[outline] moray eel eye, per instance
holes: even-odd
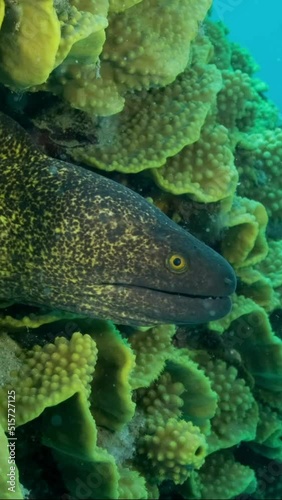
[[[182,256],[178,254],[174,254],[170,256],[167,261],[167,266],[169,269],[170,270],[177,273],[181,273],[185,271],[187,269],[188,265],[187,260]]]

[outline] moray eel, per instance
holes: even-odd
[[[0,216],[1,263],[0,272],[0,298],[7,301],[64,310],[109,320],[126,325],[152,325],[162,323],[202,323],[222,317],[230,311],[231,303],[229,296],[235,290],[236,280],[232,268],[221,256],[180,227],[138,194],[114,181],[82,168],[47,156],[36,147],[24,129],[8,117],[0,113],[0,177],[1,181]]]

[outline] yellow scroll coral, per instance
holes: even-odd
[[[5,4],[4,0],[0,0],[0,29],[4,18],[5,8]]]
[[[246,48],[242,47],[236,43],[230,43],[231,51],[231,64],[234,70],[239,70],[251,76],[256,72],[259,71],[259,67],[255,60]]]
[[[0,489],[1,499],[6,500],[20,500],[24,498],[20,488],[19,475],[18,470],[16,466],[15,460],[16,456],[16,447],[15,445],[16,441],[10,440],[9,442],[6,436],[4,430],[0,424],[0,446],[1,450],[0,459]]]
[[[82,399],[89,395],[91,382],[96,360],[97,350],[94,342],[89,335],[83,335],[77,332],[68,340],[64,337],[57,337],[54,342],[41,347],[37,345],[30,350],[22,350],[17,352],[21,364],[20,370],[11,375],[11,380],[0,389],[1,397],[1,412],[3,416],[7,398],[4,397],[8,389],[17,389],[17,425],[21,425],[37,417],[47,407],[56,405],[69,398],[76,393],[82,393]]]
[[[204,372],[192,358],[187,349],[177,349],[170,355],[165,367],[164,371],[158,379],[146,389],[141,389],[137,391],[137,396],[138,406],[149,416],[155,420],[182,417],[186,420],[191,421],[205,433],[209,431],[210,424],[210,420],[215,414],[217,403],[217,396],[211,387],[211,382]]]
[[[282,428],[281,413],[276,411],[272,409],[264,404],[260,406],[260,415],[256,438],[254,443],[251,443],[251,447],[260,454],[267,457],[272,459],[276,459],[281,461],[282,457]]]
[[[109,0],[109,8],[110,12],[121,12],[125,10],[142,1],[143,0]]]
[[[212,0],[177,0],[165,3],[161,0],[127,0],[123,2],[116,0],[111,0],[109,13],[107,0],[94,1],[72,0],[69,4],[65,2],[56,2],[56,10],[61,26],[61,40],[52,69],[56,67],[45,85],[33,90],[46,90],[62,97],[74,107],[91,114],[106,116],[120,112],[124,105],[124,94],[129,89],[140,90],[171,83],[185,68],[188,62],[191,42],[197,34],[199,22],[203,21]]]
[[[186,420],[192,421],[194,425],[198,426],[202,432],[209,433],[210,420],[215,414],[217,403],[217,395],[211,386],[211,382],[202,368],[193,358],[192,352],[190,352],[186,349],[178,349],[167,363],[166,369],[170,375],[172,382],[180,382],[185,387],[185,391],[180,396],[183,401],[182,414]]]
[[[230,348],[238,350],[247,369],[254,379],[257,386],[277,393],[282,390],[282,374],[281,370],[282,362],[282,342],[280,338],[274,334],[267,314],[264,309],[250,299],[243,296],[235,296],[233,300],[233,307],[231,313],[221,320],[210,323],[211,328],[218,331],[229,330],[224,332],[224,340]]]
[[[109,64],[102,63],[101,66],[96,54],[95,64],[82,65],[78,67],[75,63],[68,65],[63,63],[63,72],[61,66],[54,72],[54,76],[50,79],[46,88],[55,94],[62,95],[65,101],[69,102],[72,107],[79,109],[93,115],[93,114],[107,116],[120,112],[124,106],[124,99],[120,94],[113,80],[113,71]],[[97,55],[99,52],[99,47],[97,47]]]
[[[206,374],[211,381],[212,389],[218,394],[218,404],[215,416],[211,419],[212,430],[211,434],[208,438],[209,452],[213,452],[219,449],[230,447],[243,441],[249,441],[255,438],[258,419],[258,410],[257,405],[253,396],[251,390],[243,379],[239,377],[237,369],[233,366],[228,366],[227,363],[219,359],[215,360],[206,355],[201,354],[199,357]]]
[[[9,2],[6,6],[5,16],[0,34],[0,81],[5,84],[16,90],[23,90],[34,85],[44,83],[55,66],[55,60],[60,41],[60,24],[54,6],[54,0],[42,0],[39,2],[35,0],[23,0],[20,2]]]
[[[108,24],[107,17],[108,4],[107,0],[103,0],[98,3],[92,0],[89,0],[87,3],[79,1],[67,8],[62,4],[57,7],[58,14],[61,25],[61,41],[56,58],[56,69],[51,75],[46,85],[42,88],[62,97],[72,105],[73,107],[84,110],[90,113],[95,112],[100,114],[101,108],[106,109],[109,105],[108,100],[110,96],[101,94],[99,91],[101,80],[100,65],[99,56],[102,50],[105,39],[105,29]],[[116,112],[123,107],[117,108],[110,105],[110,112]],[[119,96],[119,100],[123,101]]]
[[[144,332],[136,331],[130,336],[129,341],[131,347],[136,355],[136,364],[130,376],[130,384],[133,389],[149,386],[154,380],[158,378],[160,374],[163,370],[166,362],[173,349],[171,344],[172,338],[175,333],[176,329],[174,325],[161,325]]]
[[[244,267],[237,269],[237,275],[240,279],[238,286],[238,294],[251,298],[254,302],[263,307],[266,311],[270,312],[279,306],[280,302],[279,297],[279,293],[275,292],[272,281],[267,275],[267,273],[263,273],[259,271],[260,265],[267,259],[264,259],[261,263],[256,266],[256,268],[250,267]]]
[[[91,331],[91,336],[95,341],[99,353],[96,367],[95,368],[95,376],[91,384],[91,394],[90,398],[91,406],[91,410],[98,425],[101,425],[113,430],[118,430],[133,417],[135,409],[135,405],[132,399],[132,389],[130,383],[130,378],[131,372],[135,364],[135,357],[129,345],[121,336],[119,332],[112,323],[101,321],[90,321],[85,330]]]
[[[140,389],[137,394],[138,402],[138,406],[143,409],[145,413],[156,418],[161,414],[163,418],[181,417],[184,403],[182,396],[186,389],[184,384],[180,381],[174,382],[169,372],[164,372],[154,384],[147,389]]]
[[[92,0],[87,2],[77,1],[75,2],[71,1],[68,7],[62,2],[57,4],[56,9],[61,26],[61,38],[56,58],[56,67],[64,61],[64,66],[74,63],[80,68],[82,64],[95,64],[97,57],[101,51],[105,38],[104,29],[108,24],[106,16],[107,14],[107,0],[103,0],[98,3]],[[59,72],[64,73],[66,70],[65,66],[63,71],[61,67]]]
[[[273,288],[282,287],[282,239],[276,241],[274,240],[268,240],[269,247],[269,251],[267,256],[262,262],[258,264],[257,268],[271,281]]]
[[[53,450],[53,454],[65,483],[71,494],[77,494],[78,480],[90,487],[89,494],[91,498],[117,498],[119,474],[113,457],[105,450],[97,447],[97,429],[90,411],[89,399],[90,391],[95,389],[95,384],[91,385],[97,354],[96,342],[87,334],[78,332],[71,333],[75,325],[83,330],[88,327],[93,330],[93,321],[55,321],[57,315],[49,316],[48,334],[53,335],[53,328],[63,329],[65,335],[72,334],[70,340],[61,336],[55,338],[54,342],[46,344],[42,347],[36,345],[31,349],[22,349],[10,338],[9,349],[14,350],[20,366],[11,354],[8,359],[12,359],[12,365],[6,364],[6,369],[13,369],[12,373],[5,374],[0,391],[0,417],[7,427],[7,390],[16,386],[17,402],[17,410],[16,425],[22,425],[40,416],[40,433],[43,444]],[[31,324],[33,328],[38,327],[35,333],[29,333],[30,340],[40,332],[40,326],[44,321],[44,316],[12,322],[6,319],[10,328],[17,332],[19,339],[25,324]],[[95,476],[97,483],[88,483],[89,477]],[[99,346],[103,363],[103,341]],[[101,367],[97,367],[97,378],[101,377]],[[96,334],[98,339],[100,332],[97,325]],[[108,369],[111,362],[118,358],[113,357],[109,362]],[[118,386],[117,399],[120,392]]]
[[[226,35],[228,34],[228,28],[221,22],[214,23],[210,19],[206,19],[204,23],[204,32],[209,38],[213,46],[214,52],[211,62],[215,64],[221,70],[226,70],[230,68],[231,60],[231,47]]]
[[[190,144],[199,139],[201,128],[221,86],[221,79],[220,72],[212,65],[203,64],[188,69],[183,73],[171,84],[162,89],[155,88],[148,92],[144,91],[127,96],[125,109],[117,115],[100,119],[97,128],[98,144],[84,145],[69,150],[71,156],[75,159],[108,171],[116,170],[126,173],[136,173],[145,169],[159,167],[164,164],[168,156],[172,156],[181,150],[185,145]]]
[[[135,499],[139,500],[148,499],[148,494],[146,486],[145,478],[139,474],[136,470],[124,467],[120,467],[119,470],[120,477],[118,485],[118,499],[131,500]]]
[[[233,205],[227,216],[226,224],[228,228],[221,243],[222,254],[228,261],[236,267],[244,267],[256,264],[264,259],[268,251],[268,246],[265,233],[268,220],[266,210],[262,204],[246,198],[236,197],[234,200]]]
[[[276,241],[272,240],[268,240],[269,246],[269,250],[268,254],[264,260],[256,266],[258,270],[263,275],[264,279],[270,282],[273,292],[273,297],[271,303],[271,309],[269,310],[274,310],[276,308],[281,308],[282,302],[282,239]]]
[[[222,73],[223,79],[223,88],[219,93],[217,99],[218,121],[229,129],[232,129],[238,126],[238,120],[243,118],[246,113],[248,101],[254,100],[256,96],[249,76],[239,70],[233,71],[224,70]]]
[[[165,422],[161,421],[157,423],[152,422],[146,430],[145,435],[141,438],[137,444],[137,450],[139,458],[143,460],[143,466],[148,472],[154,482],[160,482],[166,479],[172,480],[177,484],[183,483],[188,476],[190,470],[201,468],[207,453],[207,447],[204,435],[201,433],[199,428],[195,426],[190,422],[181,421],[171,418]]]
[[[215,124],[209,124],[202,127],[200,139],[188,146],[184,147],[180,153],[168,159],[165,165],[159,169],[153,169],[153,175],[158,185],[165,190],[177,194],[181,194],[186,193],[192,196],[195,200],[208,203],[218,201],[233,194],[236,188],[238,176],[234,163],[228,137],[228,132],[225,127]]]
[[[228,451],[218,452],[211,455],[207,458],[206,462],[199,473],[201,497],[202,500],[228,500],[244,493],[249,494],[253,493],[256,488],[256,480],[254,472],[250,467],[241,464],[235,461],[232,453]]]
[[[258,134],[251,134],[245,137],[238,145],[236,153],[236,164],[238,168],[240,179],[239,194],[252,198],[263,203],[269,215],[281,221],[282,207],[282,185],[281,180],[282,144],[282,131],[279,127],[274,130],[267,130]]]
[[[102,56],[104,61],[109,61],[115,70],[115,77],[120,85],[130,86],[136,89],[148,88],[154,85],[166,85],[174,81],[177,75],[183,71],[188,63],[190,44],[197,34],[199,22],[203,20],[211,3],[211,0],[175,0],[171,2],[164,2],[160,0],[144,0],[120,14],[110,16],[106,40]]]

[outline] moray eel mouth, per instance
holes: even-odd
[[[147,288],[123,285],[115,285],[118,287],[122,287],[132,289],[132,292],[145,295],[149,297],[158,304],[157,309],[159,315],[159,305],[164,301],[168,300],[167,308],[163,310],[163,314],[162,318],[164,322],[172,320],[176,323],[195,324],[203,323],[221,318],[230,312],[231,308],[231,300],[229,296],[210,296],[192,295],[180,293],[163,291],[151,288]],[[154,305],[153,302],[150,310],[153,317]],[[175,312],[177,310],[177,319],[175,322]]]
[[[174,292],[152,288],[120,283],[112,284],[108,284],[104,283],[101,287],[104,293],[116,306],[116,321],[124,324],[135,325],[152,325],[160,323],[160,316],[162,323],[187,324],[198,324],[210,322],[221,318],[230,312],[231,308],[230,290],[226,290],[226,295],[219,296],[207,295],[195,295],[184,293]],[[234,283],[229,283],[228,288],[232,286],[232,292],[235,287]]]

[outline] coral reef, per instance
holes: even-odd
[[[1,301],[0,320],[0,447],[0,497],[7,499],[146,499],[174,497],[201,500],[242,498],[262,500],[281,498],[282,448],[282,218],[280,168],[282,157],[282,134],[276,107],[266,97],[267,86],[253,76],[259,67],[245,49],[228,40],[228,28],[207,16],[212,0],[41,0],[0,0],[0,59],[1,109],[19,120],[48,154],[84,165],[135,190],[176,222],[218,250],[236,270],[238,284],[231,312],[224,318],[200,325],[127,326],[75,314]]]

